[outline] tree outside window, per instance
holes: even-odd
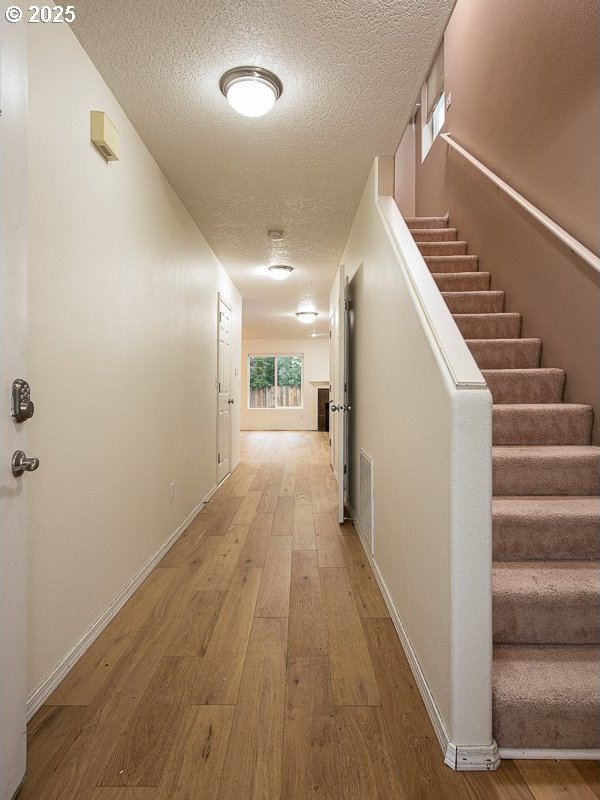
[[[249,408],[302,408],[302,370],[303,360],[301,355],[262,355],[260,356],[249,356],[248,362],[249,382]]]

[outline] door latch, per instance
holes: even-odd
[[[12,468],[12,473],[14,477],[21,477],[26,472],[32,472],[38,469],[39,465],[39,459],[35,458],[27,458],[25,453],[21,450],[17,450],[13,455],[11,464]]]

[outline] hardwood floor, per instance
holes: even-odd
[[[329,467],[325,433],[245,433],[241,464],[34,717],[28,728],[29,774],[18,800],[303,800],[316,797],[337,800],[591,800],[599,795],[598,765],[590,762],[504,762],[497,773],[455,773],[443,764],[441,751],[368,562],[351,523],[339,526],[334,515],[338,490]]]

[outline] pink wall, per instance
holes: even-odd
[[[445,37],[446,92],[453,97],[444,128],[469,151],[590,249],[600,250],[598,178],[599,156],[599,14],[597,0],[458,0]],[[419,215],[451,213],[451,222],[469,242],[469,252],[480,254],[481,268],[492,272],[493,287],[507,291],[507,309],[524,313],[523,336],[540,336],[544,341],[543,364],[567,369],[567,400],[592,403],[600,418],[600,389],[597,369],[600,362],[600,287],[597,275],[495,188],[438,138],[421,165],[420,138],[417,134],[416,171],[416,210]],[[597,418],[596,439],[600,429]]]

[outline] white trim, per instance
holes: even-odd
[[[51,673],[32,693],[28,698],[26,704],[26,718],[28,722],[84,654],[116,615],[154,567],[173,545],[214,494],[219,487],[215,485],[206,496],[193,510],[161,547],[117,597],[100,617],[85,634],[80,641]],[[228,475],[219,486],[227,479]]]
[[[464,746],[451,742],[445,725],[401,619],[393,603],[391,595],[374,559],[365,548],[362,533],[354,515],[354,524],[361,534],[359,540],[371,566],[414,677],[444,756],[444,763],[455,771],[495,771],[500,765],[500,755],[495,740],[489,745]]]
[[[600,258],[530,202],[472,155],[454,140],[448,132],[439,135],[447,144],[461,155],[496,186],[533,217],[546,229],[566,245],[569,250],[590,265],[596,272],[600,274]]]
[[[600,749],[524,749],[504,748],[500,747],[499,750],[500,757],[504,759],[518,760],[522,759],[533,760],[600,760]]]

